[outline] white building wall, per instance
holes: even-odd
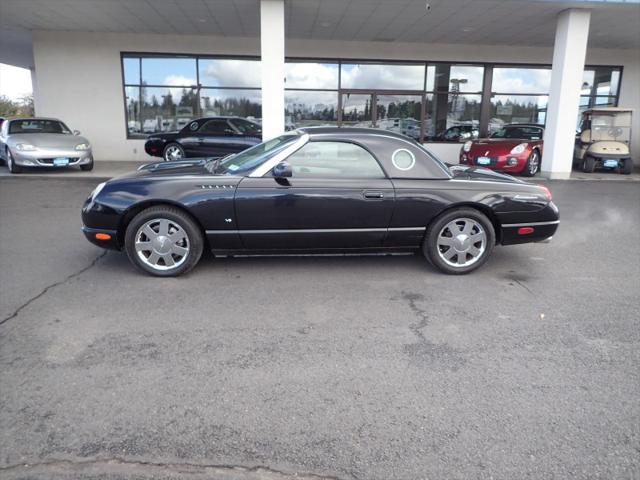
[[[81,130],[93,143],[96,160],[150,160],[143,150],[144,140],[127,140],[120,56],[120,52],[157,52],[162,53],[260,55],[260,38],[242,38],[178,35],[124,34],[37,31],[33,35],[35,67],[37,75],[38,92],[36,104],[37,114],[62,118],[72,129]],[[287,39],[286,44],[286,56],[293,57],[398,60],[415,60],[552,64],[553,49],[536,47],[366,42],[349,42]],[[633,132],[633,154],[636,161],[640,163],[640,56],[636,50],[605,50],[589,49],[587,53],[586,63],[590,65],[620,65],[624,67],[622,78],[620,105],[636,109]],[[433,144],[433,150],[446,161],[457,162],[460,144]]]

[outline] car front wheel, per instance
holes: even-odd
[[[526,177],[533,177],[539,172],[540,168],[540,155],[537,150],[533,150],[528,158],[524,168],[521,174]]]
[[[471,208],[460,208],[445,213],[439,217],[428,227],[423,246],[423,252],[429,262],[441,271],[448,274],[464,274],[472,272],[486,262],[492,251],[495,243],[495,233],[492,223],[483,213]]]
[[[175,143],[171,143],[165,147],[163,153],[163,157],[165,161],[171,161],[182,160],[185,156],[184,150],[179,144]]]
[[[167,206],[156,206],[144,210],[134,217],[126,229],[125,238],[125,248],[130,261],[137,267],[147,273],[157,276],[176,276],[184,274],[191,270],[197,263],[202,255],[204,242],[202,234],[197,224],[182,210]]]
[[[7,166],[9,170],[10,173],[20,173],[22,172],[22,168],[20,166],[16,165],[10,150],[7,147],[6,154],[7,162]]]

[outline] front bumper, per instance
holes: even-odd
[[[16,165],[26,167],[59,167],[54,164],[54,159],[61,158],[68,158],[69,164],[59,166],[75,166],[88,164],[93,161],[92,153],[91,149],[87,150],[63,149],[39,149],[31,151],[21,151],[12,149],[11,154]]]
[[[490,164],[481,164],[477,163],[477,157],[482,155],[477,155],[472,152],[468,154],[464,153],[460,154],[460,163],[464,165],[475,166],[508,173],[518,173],[524,170],[530,152],[528,151],[522,154],[492,155],[487,156],[492,159]]]
[[[82,231],[89,242],[106,249],[117,250],[121,250],[117,237],[117,231],[115,230],[98,229],[82,226]],[[102,236],[108,236],[109,238],[104,237]],[[101,239],[102,237],[106,239]]]

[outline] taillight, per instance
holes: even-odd
[[[551,192],[547,187],[543,185],[539,185],[539,187],[543,192],[547,200],[550,201],[552,200],[552,196]]]

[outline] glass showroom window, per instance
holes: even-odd
[[[531,123],[544,125],[546,121],[546,116],[548,97],[547,95],[535,95],[531,96],[523,95],[496,95],[491,98],[491,114],[489,124],[489,132],[492,133],[498,130],[507,124],[514,123]]]
[[[124,84],[125,110],[127,118],[127,131],[129,136],[143,136],[152,133],[181,129],[193,119],[203,115],[235,115],[259,120],[261,116],[260,73],[260,62],[252,59],[223,59],[188,56],[123,55],[122,62]]]
[[[185,87],[152,87],[142,86],[140,93],[142,133],[145,134],[178,130],[187,125],[192,119],[197,117],[197,89]]]
[[[588,69],[584,71],[580,106],[585,108],[597,106],[617,106],[621,73],[620,68],[608,67],[597,67]]]
[[[490,134],[507,124],[514,123],[531,123],[544,125],[546,121],[546,113],[551,80],[551,69],[543,67],[494,67],[492,78],[492,91],[490,116],[488,130]]]
[[[484,70],[484,66],[468,65],[435,64],[428,66],[426,84],[430,92],[427,97],[427,105],[424,128],[426,141],[435,141],[461,142],[478,136],[480,119]]]
[[[140,114],[140,104],[139,99],[140,87],[129,87],[125,87],[125,98],[127,122],[127,130],[129,134],[138,134],[142,133],[142,126]]]
[[[337,125],[338,97],[337,92],[325,91],[295,90],[287,90],[285,93],[285,129],[290,130],[298,127],[332,125]]]
[[[360,63],[342,63],[341,70],[340,88],[345,89],[364,89],[387,90],[423,90],[425,82],[425,65],[378,64]]]
[[[200,105],[202,116],[237,116],[246,118],[250,120],[260,121],[262,116],[261,107],[261,90],[257,89],[222,89],[202,88],[200,91]]]
[[[297,127],[331,125],[337,125],[338,114],[339,63],[322,63],[310,61],[290,61],[285,64],[285,129],[290,130]]]

